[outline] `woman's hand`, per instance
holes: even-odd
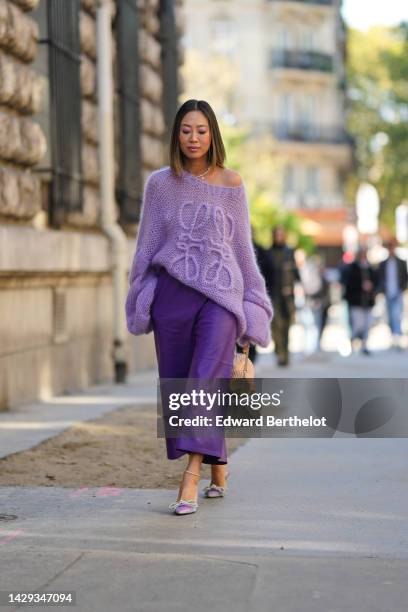
[[[244,354],[248,353],[250,348],[250,342],[246,342],[243,346],[242,349]]]

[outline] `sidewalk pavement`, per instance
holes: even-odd
[[[76,591],[77,609],[85,612],[118,610],[122,612],[217,611],[340,612],[359,610],[364,612],[407,611],[408,534],[407,449],[406,439],[338,439],[250,439],[231,455],[227,497],[213,500],[199,498],[199,510],[193,515],[179,517],[169,513],[168,504],[176,499],[177,491],[136,489],[72,489],[56,487],[0,487],[0,513],[18,516],[14,521],[0,521],[0,590],[43,590],[47,592]],[[127,385],[95,387],[82,394],[57,399],[51,404],[22,408],[15,413],[0,415],[2,455],[29,447],[71,425],[75,406],[75,420],[86,420],[123,405],[155,402],[155,372],[131,379]],[[348,361],[332,356],[325,362],[320,354],[300,362],[284,373],[271,367],[272,355],[262,355],[256,376],[329,376],[394,377],[407,370],[407,355],[389,353],[366,357],[352,356]],[[29,418],[29,430],[22,429]]]
[[[156,384],[158,373],[153,369],[131,377],[126,384],[110,384],[96,385],[78,393],[70,393],[47,400],[17,407],[5,412],[0,412],[0,458],[11,454],[29,449],[69,428],[77,421],[87,421],[114,410],[129,405],[142,405],[152,404],[156,406],[157,396]]]

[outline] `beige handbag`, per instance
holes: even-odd
[[[249,358],[249,344],[246,344],[243,348],[243,353],[239,353],[235,350],[232,373],[230,378],[245,378],[254,379],[254,366],[252,362]]]
[[[229,387],[231,392],[241,394],[241,393],[250,394],[256,390],[254,379],[254,366],[252,362],[249,358],[249,343],[243,347],[243,353],[238,353],[235,351],[233,366]]]

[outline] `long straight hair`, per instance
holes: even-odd
[[[217,166],[223,168],[226,156],[225,148],[223,142],[216,115],[210,105],[205,100],[200,100],[190,99],[183,103],[177,112],[174,121],[171,134],[169,156],[170,166],[173,172],[179,177],[183,171],[186,157],[181,150],[180,146],[179,135],[182,121],[184,117],[188,112],[197,110],[202,112],[206,117],[208,121],[211,138],[211,142],[210,147],[207,153],[207,159],[210,166],[213,167]]]

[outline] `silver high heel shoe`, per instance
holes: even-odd
[[[208,498],[215,498],[224,497],[226,493],[227,489],[227,486],[223,487],[215,484],[211,482],[210,484],[203,488],[203,492],[205,497]],[[230,475],[229,471],[226,475],[226,481]]]
[[[198,507],[198,504],[196,500],[185,500],[181,499],[175,502],[174,502],[169,505],[169,509],[173,510],[175,514],[180,515],[190,514],[196,512]],[[184,472],[192,474],[196,476],[201,476],[186,469]]]

